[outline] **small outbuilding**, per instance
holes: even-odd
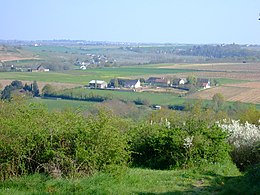
[[[97,88],[102,89],[107,88],[107,82],[100,80],[91,80],[89,83],[89,87],[92,88]]]

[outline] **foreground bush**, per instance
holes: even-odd
[[[215,125],[209,127],[205,122],[199,121],[189,120],[181,126],[173,126],[170,122],[166,121],[162,123],[148,124],[143,124],[141,125],[131,132],[131,148],[133,165],[147,167],[155,169],[168,169],[174,167],[184,167],[198,165],[202,163],[211,163],[222,162],[230,159],[229,154],[230,147],[226,141],[227,133],[223,132],[222,129]]]
[[[127,143],[120,130],[120,121],[111,117],[109,113],[101,112],[95,116],[89,116],[85,118],[81,115],[68,111],[60,113],[56,112],[49,112],[43,107],[32,104],[28,106],[23,104],[12,102],[13,103],[0,102],[0,179],[5,179],[12,176],[31,174],[37,172],[44,172],[56,177],[64,175],[69,176],[90,174],[97,170],[108,170],[117,165],[124,165],[128,160]]]
[[[227,121],[223,121],[226,122],[224,124],[220,124],[220,127],[229,134],[228,140],[231,145],[232,145],[233,149],[231,153],[232,158],[236,165],[242,170],[243,170],[249,166],[255,165],[260,163],[260,152],[259,148],[260,140],[260,126],[258,126],[253,124],[249,124],[247,121],[245,124],[241,124],[240,121],[235,121],[233,120],[228,123]]]

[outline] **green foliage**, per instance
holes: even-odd
[[[252,105],[250,107],[242,112],[239,113],[240,116],[239,117],[241,122],[245,123],[246,122],[253,124],[260,125],[260,111],[255,109],[257,108],[256,107]]]
[[[16,80],[14,81],[12,81],[10,85],[7,85],[1,93],[1,99],[6,100],[10,100],[12,97],[12,93],[17,90],[19,90],[25,88],[24,90],[30,89],[29,88],[29,87],[26,83],[24,87],[22,83],[23,82]]]
[[[49,94],[55,94],[55,88],[49,84],[47,84],[42,88],[42,92],[43,96],[45,96]]]
[[[16,80],[11,82],[11,86],[15,89],[22,89],[23,87],[23,85],[21,81]]]
[[[23,88],[26,92],[27,91],[31,92],[32,90],[32,86],[27,84],[26,82]]]
[[[1,93],[1,99],[6,100],[10,100],[11,98],[11,92],[13,89],[14,88],[10,85],[7,85]]]
[[[32,88],[33,96],[37,97],[38,95],[39,97],[39,89],[38,85],[36,81],[33,81]]]
[[[187,83],[191,85],[196,86],[197,82],[197,78],[193,75],[189,75],[187,78]]]
[[[111,114],[100,112],[95,116],[89,116],[87,119],[80,115],[69,111],[63,112],[50,112],[38,105],[32,104],[27,106],[19,102],[1,102],[0,107],[0,179],[5,179],[14,176],[30,174],[37,172],[43,172],[49,174],[54,177],[66,176],[87,175],[100,170],[109,170],[116,165],[125,165],[128,160],[127,143],[121,131],[122,126],[117,119],[112,120]]]
[[[138,105],[145,105],[149,106],[150,104],[150,102],[146,99],[136,98],[138,99],[134,100],[134,103]]]
[[[142,124],[131,132],[131,146],[133,165],[136,166],[142,166],[157,169],[168,169],[172,167],[184,167],[198,165],[203,162],[210,163],[222,162],[229,159],[229,153],[230,149],[226,141],[227,134],[223,132],[220,128],[215,125],[210,126],[206,123],[202,121],[187,120],[183,125],[176,126],[170,121],[162,119],[160,123],[151,122],[150,124]]]
[[[224,97],[221,93],[216,93],[212,98],[214,105],[214,109],[217,111],[221,109],[225,102]]]

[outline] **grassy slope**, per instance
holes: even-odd
[[[147,100],[150,104],[171,105],[177,104],[177,105],[181,104],[186,100],[177,96],[173,94],[160,93],[142,92],[141,93],[135,92],[126,92],[107,90],[99,90],[80,88],[76,88],[72,90],[67,90],[69,95],[71,91],[73,91],[73,96],[81,97],[82,96],[90,94],[97,95],[114,99],[118,99],[122,100],[133,101],[138,99]]]
[[[241,175],[233,164],[221,165],[216,164],[214,165],[208,165],[201,168],[195,168],[183,170],[174,170],[166,171],[142,169],[129,169],[116,176],[106,173],[99,173],[91,177],[87,177],[78,179],[54,179],[38,174],[11,180],[0,183],[0,194],[40,194],[48,193],[67,194],[71,193],[82,194],[162,194],[209,194],[226,191],[231,191],[230,187],[236,183],[232,183],[233,178]],[[237,190],[245,186],[236,186]]]
[[[30,102],[43,104],[45,106],[50,110],[57,110],[61,111],[66,109],[70,109],[75,110],[79,109],[83,111],[86,110],[88,110],[98,103],[93,102],[79,101],[69,100],[65,100],[57,99],[59,100],[53,99],[45,99],[33,98],[35,99],[30,99]]]

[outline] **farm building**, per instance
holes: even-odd
[[[173,86],[174,87],[178,87],[179,85],[183,85],[187,83],[187,79],[185,78],[175,78],[177,79],[173,79],[172,87]]]
[[[35,69],[31,69],[28,71],[35,72],[49,72],[49,69],[44,68],[42,65],[40,65]]]
[[[113,88],[123,87],[125,83],[125,80],[123,79],[117,78],[115,79],[111,79],[108,85],[108,87]]]
[[[211,87],[210,84],[210,80],[208,79],[202,78],[198,78],[197,81],[197,85],[202,88],[206,89]]]
[[[138,79],[134,80],[126,80],[124,86],[126,88],[140,88],[141,86],[140,80]]]
[[[131,88],[140,88],[141,86],[140,80],[138,79],[133,80],[123,79],[117,78],[119,79],[111,79],[108,85],[109,87],[114,88],[120,87]]]
[[[162,77],[163,78],[157,77],[151,77],[145,81],[147,82],[146,83],[150,84],[148,85],[161,86],[169,86],[170,84],[170,80],[166,78]]]
[[[107,88],[107,82],[99,80],[91,80],[89,83],[89,87],[92,88],[97,88],[102,89]]]

